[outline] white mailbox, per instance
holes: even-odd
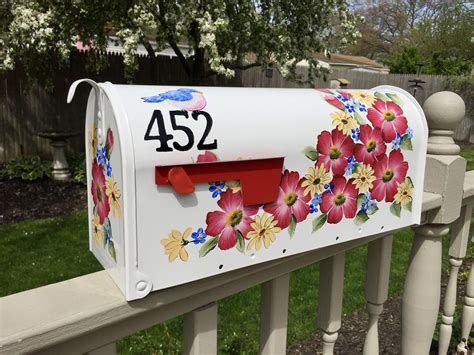
[[[90,249],[111,275],[128,300],[144,297],[151,291],[170,287],[255,264],[419,223],[421,214],[423,183],[428,131],[423,111],[413,97],[399,88],[383,86],[370,90],[339,90],[145,86],[119,85],[95,82],[87,79],[74,82],[67,97],[71,101],[78,83],[85,81],[92,85],[86,112],[86,135]]]

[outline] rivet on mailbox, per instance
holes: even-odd
[[[115,281],[129,301],[145,297],[149,292],[201,279],[251,265],[383,232],[387,233],[420,222],[427,137],[427,126],[422,110],[414,98],[399,88],[383,86],[368,90],[221,88],[117,85],[84,79],[73,83],[67,100],[72,100],[77,85],[83,81],[92,85],[86,112],[86,139],[90,249]]]

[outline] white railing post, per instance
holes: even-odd
[[[460,217],[451,225],[451,233],[449,253],[450,273],[444,301],[442,319],[442,323],[440,327],[439,348],[439,354],[445,354],[448,352],[452,331],[453,320],[456,304],[457,282],[459,268],[461,267],[463,259],[466,255],[467,246],[469,239],[469,234],[472,212],[472,206],[467,205],[462,208]]]
[[[335,343],[338,337],[338,332],[341,326],[343,292],[344,274],[344,269],[345,253],[343,252],[323,260],[320,263],[319,301],[318,302],[318,324],[323,332],[323,355],[329,355],[334,353],[334,349]]]
[[[260,349],[259,353],[267,355],[276,354],[286,354],[287,332],[288,306],[290,274],[286,274],[262,284],[261,289],[261,309],[260,332]]]
[[[438,314],[440,297],[442,243],[441,238],[448,233],[448,225],[453,222],[459,217],[461,208],[466,161],[458,155],[460,149],[452,139],[454,128],[464,118],[465,108],[464,102],[460,96],[451,92],[438,92],[427,99],[424,104],[424,109],[430,130],[428,141],[428,151],[425,174],[424,191],[438,194],[443,197],[443,204],[439,209],[428,214],[428,224],[421,227],[415,228],[415,232],[405,284],[402,305],[402,354],[406,355],[417,354],[428,354],[436,324]]]
[[[368,331],[364,343],[363,354],[368,355],[379,354],[379,344],[378,323],[379,317],[383,310],[383,305],[388,297],[388,292],[392,244],[393,235],[390,235],[373,241],[368,244],[367,267],[365,292],[369,317]]]
[[[474,324],[474,261],[471,265],[470,273],[467,282],[466,286],[464,302],[462,316],[462,338],[468,339]]]
[[[202,354],[217,354],[217,328],[218,306],[215,302],[207,305],[188,313],[184,317],[184,335],[183,354],[197,355]]]

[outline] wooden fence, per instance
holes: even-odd
[[[75,80],[86,77],[99,81],[110,81],[114,83],[128,83],[124,76],[122,57],[117,55],[109,55],[107,68],[99,73],[87,71],[86,54],[77,53],[72,56],[69,68],[57,71],[52,79],[55,89],[50,93],[40,85],[30,83],[20,69],[0,75],[0,163],[24,155],[39,155],[47,159],[53,155],[48,141],[37,136],[37,132],[50,130],[63,131],[73,131],[78,133],[76,137],[69,140],[68,152],[79,152],[84,150],[84,119],[88,88],[80,88],[72,105],[66,104],[66,97],[69,86]],[[256,87],[300,87],[296,83],[285,80],[275,68],[270,76],[259,68],[253,68],[238,73],[234,79],[215,78],[209,82],[210,85]],[[366,89],[384,84],[393,85],[411,91],[408,80],[414,75],[375,74],[363,72],[336,70],[327,79],[346,77],[351,83],[349,87],[354,88]],[[185,85],[188,80],[185,73],[176,58],[160,57],[158,61],[158,84],[175,85]],[[422,79],[426,81],[423,92],[418,96],[421,102],[432,93],[445,89],[447,85],[447,77],[422,75]],[[139,84],[152,84],[150,62],[144,58],[139,58],[140,69],[132,83]],[[321,78],[316,81],[315,87],[328,87],[330,82]],[[469,131],[470,120],[463,129],[462,134]]]

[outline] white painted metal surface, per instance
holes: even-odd
[[[419,223],[420,219],[427,140],[427,126],[422,110],[408,93],[393,87],[379,87],[372,90],[337,91],[304,89],[194,88],[100,84],[93,84],[87,108],[87,155],[89,200],[90,248],[111,275],[128,300],[144,297],[151,291],[169,287],[255,264]],[[204,162],[241,162],[285,158],[277,200],[262,205],[242,206],[242,195],[246,194],[237,181],[213,181],[197,184],[195,192],[188,195],[177,194],[172,186],[155,184],[155,167],[197,164]],[[73,96],[77,82],[71,88],[69,99]]]

